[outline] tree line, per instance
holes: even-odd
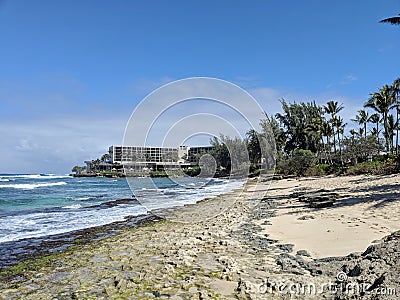
[[[283,166],[292,158],[299,155],[300,149],[305,153],[319,163],[334,166],[343,167],[372,160],[383,155],[399,155],[399,124],[400,102],[400,77],[391,84],[386,84],[371,94],[358,113],[351,121],[356,123],[359,127],[355,129],[350,129],[347,135],[345,128],[350,125],[345,122],[341,114],[345,108],[340,102],[332,100],[323,105],[318,105],[315,101],[307,102],[294,102],[290,103],[284,99],[280,100],[283,112],[265,118],[262,123],[267,124],[274,135],[277,154],[278,167]]]

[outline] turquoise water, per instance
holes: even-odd
[[[171,180],[167,178],[129,178],[129,186],[125,178],[114,179],[108,178],[77,178],[66,176],[39,174],[0,174],[0,243],[10,242],[59,234],[108,224],[124,220],[128,217],[148,214],[149,210],[177,206],[192,203],[205,198],[215,196],[239,187],[241,183],[218,179],[182,178]],[[146,203],[146,207],[140,204],[141,199]],[[120,199],[131,199],[131,201],[117,201]],[[139,201],[132,201],[135,196]]]

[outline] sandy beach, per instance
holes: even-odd
[[[313,190],[324,189],[340,193],[340,198],[334,207],[318,210],[308,208],[294,199],[285,199],[277,211],[277,216],[270,219],[272,225],[265,228],[265,233],[269,234],[270,238],[286,243],[294,243],[294,251],[305,249],[315,258],[347,255],[353,252],[360,252],[367,248],[370,244],[395,231],[400,230],[400,207],[398,202],[400,194],[399,184],[400,176],[396,175],[386,176],[364,176],[340,177],[310,178],[283,181],[273,184],[278,188],[287,187],[282,190],[271,188],[270,195],[280,196],[301,189],[308,189]]]
[[[325,289],[328,283],[339,285],[345,281],[360,284],[368,284],[370,289],[368,293],[357,291],[364,299],[396,299],[396,295],[388,295],[387,290],[400,292],[398,257],[400,234],[391,234],[400,230],[399,213],[399,175],[378,176],[358,176],[288,179],[258,184],[252,179],[244,189],[174,210],[171,214],[186,221],[192,216],[219,214],[200,222],[183,222],[161,221],[127,230],[113,237],[61,252],[44,263],[2,274],[0,298],[5,299],[240,299],[284,299],[288,298],[333,299],[347,299],[355,295],[341,291],[334,293]],[[292,195],[299,191],[305,192],[322,189],[339,194],[333,206],[324,208],[312,208]],[[309,293],[290,287],[310,284],[315,286],[315,292]]]

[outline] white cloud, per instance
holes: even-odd
[[[140,93],[145,93],[147,94],[162,86],[175,80],[176,79],[174,79],[170,77],[166,76],[159,79],[154,80],[145,78],[133,81],[133,82],[127,85],[126,90],[127,92]]]
[[[345,85],[350,84],[352,82],[357,80],[357,77],[353,75],[347,75],[340,83],[340,84]]]
[[[60,118],[56,119],[29,120],[22,123],[17,121],[11,123],[10,120],[0,122],[0,133],[2,137],[2,146],[0,149],[0,160],[2,172],[14,172],[18,173],[35,172],[62,173],[69,172],[72,166],[76,164],[83,164],[84,160],[95,158],[108,151],[108,146],[112,144],[121,144],[123,132],[127,118],[119,118],[113,115],[111,119],[102,117],[82,119],[81,117]]]
[[[348,85],[357,80],[359,79],[355,76],[351,74],[350,74],[348,75],[347,75],[343,78],[337,82],[334,82],[327,85],[328,90],[329,89],[339,85]]]

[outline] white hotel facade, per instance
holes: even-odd
[[[110,163],[111,166],[122,165],[126,170],[134,172],[141,172],[164,169],[164,167],[173,168],[190,167],[196,165],[196,155],[199,154],[208,153],[212,148],[212,146],[188,147],[190,146],[167,147],[135,146],[113,145],[109,147]]]

